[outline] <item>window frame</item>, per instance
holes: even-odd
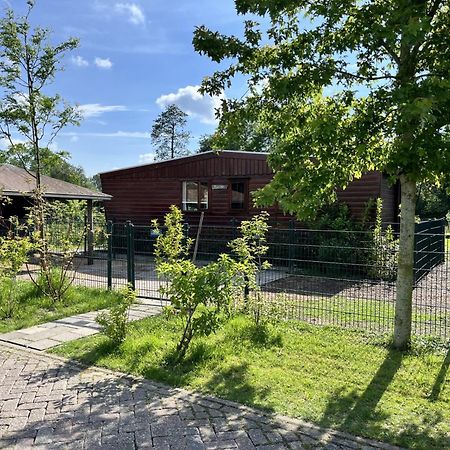
[[[199,213],[208,211],[210,209],[211,191],[211,185],[209,180],[187,179],[189,180],[181,180],[181,209],[183,213]],[[197,183],[197,210],[190,210],[184,209],[186,203],[189,203],[184,201],[184,187],[186,183]],[[200,196],[201,192],[200,185],[202,184],[206,185],[208,194],[207,208],[200,208],[201,200]]]
[[[236,213],[247,213],[249,205],[249,178],[233,178],[228,180],[228,211]],[[237,209],[232,207],[232,196],[233,192],[232,185],[235,183],[244,183],[244,204],[242,208]]]

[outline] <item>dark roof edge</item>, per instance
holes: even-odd
[[[87,200],[108,201],[112,199],[112,196],[108,194],[97,195],[69,194],[59,194],[49,192],[51,193],[44,193],[42,197],[48,198],[52,198],[56,199],[57,198],[69,200]],[[30,192],[5,191],[1,191],[0,194],[4,197],[28,197],[33,194]]]
[[[223,153],[228,154],[263,155],[268,155],[268,152],[253,152],[249,151],[229,150],[221,150],[217,151],[208,151],[179,157],[167,160],[160,161],[156,161],[151,163],[141,164],[135,165],[109,171],[99,172],[99,175],[113,173],[127,170],[140,168],[147,167],[159,164],[171,163],[177,161],[199,157],[210,154],[219,155]]]

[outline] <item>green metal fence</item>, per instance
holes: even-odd
[[[258,276],[260,290],[265,299],[281,309],[285,318],[302,320],[321,325],[332,325],[370,330],[377,332],[393,332],[396,288],[395,283],[397,245],[386,245],[384,241],[374,243],[373,231],[317,230],[298,228],[292,223],[282,227],[271,227],[268,236],[268,259],[272,267]],[[130,283],[141,297],[161,301],[168,300],[161,296],[160,289],[165,281],[158,277],[155,266],[154,250],[155,236],[150,226],[135,225],[131,223],[96,223],[96,230],[105,237],[95,239],[94,254],[88,255],[82,250],[74,263],[75,283],[118,290]],[[416,334],[434,335],[446,339],[450,338],[450,248],[445,246],[446,238],[445,221],[437,220],[418,225],[416,230],[415,267],[415,283],[413,301],[413,327]],[[227,243],[240,234],[236,223],[228,226],[203,226],[198,244],[197,263],[203,264],[215,259],[220,253],[229,251]],[[186,226],[186,234],[195,238],[198,230],[196,226]],[[93,259],[93,265],[88,264],[89,259]],[[394,232],[394,239],[398,238],[398,233]]]

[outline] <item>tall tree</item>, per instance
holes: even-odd
[[[42,191],[43,155],[49,148],[61,129],[67,125],[78,123],[79,115],[76,109],[63,102],[59,95],[52,95],[45,93],[61,67],[61,61],[66,53],[76,48],[78,44],[77,39],[70,39],[59,44],[53,44],[48,30],[40,27],[32,28],[30,24],[30,15],[33,9],[34,1],[28,0],[26,15],[16,17],[15,12],[9,9],[0,21],[0,85],[2,89],[2,97],[0,101],[0,135],[9,145],[8,151],[23,164],[24,168],[28,170],[30,163],[35,171],[28,171],[35,180],[35,189],[33,193],[34,205],[29,214],[35,231],[34,242],[39,251],[41,272],[46,286],[45,291],[55,300],[59,300],[66,291],[68,285],[66,276],[71,266],[74,253],[70,248],[63,252],[60,265],[56,268],[50,254],[48,244],[49,235],[46,230],[46,225],[49,208]],[[55,275],[55,270],[59,270],[60,276]],[[43,287],[34,280],[38,287]]]
[[[244,74],[248,80],[250,94],[246,98],[223,103],[224,118],[243,110],[265,126],[276,143],[269,160],[276,174],[272,183],[260,193],[259,202],[266,203],[277,201],[285,210],[302,216],[313,213],[321,203],[334,200],[336,186],[344,187],[367,170],[382,170],[401,183],[401,221],[394,338],[396,348],[407,348],[411,338],[416,185],[420,182],[439,184],[450,172],[450,21],[449,0],[316,0],[235,0],[237,12],[265,17],[264,26],[250,20],[246,21],[243,37],[227,36],[201,26],[194,32],[195,49],[218,63],[232,58],[232,65],[203,80],[203,90],[216,96],[229,86],[235,74]]]
[[[66,125],[78,123],[79,116],[75,108],[69,106],[63,102],[59,95],[46,95],[45,90],[61,68],[60,64],[61,60],[67,52],[76,48],[78,44],[77,39],[70,39],[54,46],[50,43],[49,30],[39,27],[32,29],[29,20],[35,2],[29,0],[27,13],[22,17],[16,17],[13,10],[8,10],[5,17],[0,21],[0,85],[3,91],[3,95],[0,101],[0,135],[9,145],[8,151],[26,168],[32,165],[35,173],[29,173],[36,179],[36,190],[41,190],[42,160],[42,152],[47,152],[58,133]]]
[[[156,160],[163,160],[172,159],[176,157],[188,155],[189,151],[187,147],[190,137],[190,133],[185,130],[187,122],[187,114],[174,104],[167,106],[165,110],[160,114],[154,122],[151,135],[152,142],[156,147]]]

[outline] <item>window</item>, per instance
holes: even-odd
[[[208,209],[208,183],[204,182],[188,181],[184,181],[182,187],[182,205],[183,211],[195,211],[204,210]]]
[[[232,210],[244,210],[246,206],[246,197],[247,187],[245,181],[233,181],[230,183],[231,193],[230,206]]]

